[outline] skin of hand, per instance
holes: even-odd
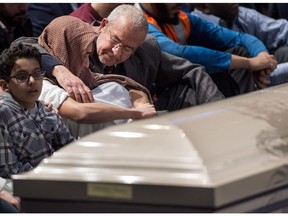
[[[153,105],[149,103],[144,103],[146,104],[138,104],[136,108],[133,108],[136,110],[141,112],[141,118],[149,118],[153,117],[157,115],[157,113],[155,109],[154,105]]]
[[[45,106],[48,111],[52,111],[53,110],[53,106],[52,103],[44,101],[43,102]]]
[[[133,89],[129,89],[129,94],[132,102],[132,106],[134,107],[138,107],[136,106],[143,104],[148,103],[150,102],[147,95],[143,92],[139,90]]]
[[[6,201],[10,204],[17,208],[19,211],[20,209],[20,198],[18,197],[16,197],[12,195],[8,192],[3,190],[4,191],[0,191],[0,198],[1,198]]]
[[[150,102],[147,95],[143,92],[138,90],[132,89],[130,89],[129,92],[130,97],[132,102],[132,106],[137,109],[138,108],[143,112],[142,117],[148,118],[149,117],[155,116],[157,113],[155,108],[154,105],[150,104]]]
[[[269,76],[265,75],[268,73],[264,70],[259,70],[261,71],[254,71],[253,74],[253,78],[255,85],[256,89],[261,89],[267,87],[268,83],[269,85],[271,81],[269,80]]]
[[[271,74],[276,68],[278,63],[276,59],[273,55],[271,55],[266,52],[260,52],[254,59],[253,57],[254,61],[256,58],[258,62],[263,65],[266,65],[266,68],[261,69],[257,71],[253,71],[253,76],[256,88],[261,89],[266,87],[270,82],[269,77]]]
[[[256,57],[252,58],[249,59],[249,70],[252,71],[266,70],[267,75],[270,75],[276,68],[278,63],[274,55],[270,55],[269,53],[265,52],[260,52]]]
[[[276,69],[278,63],[275,57],[266,52],[261,52],[255,57],[251,58],[241,57],[243,56],[232,55],[229,69],[233,69],[244,68],[249,70],[253,75],[254,81],[257,88],[262,88],[266,87],[269,82],[269,77],[272,72]]]
[[[71,73],[65,66],[61,65],[56,65],[58,66],[55,66],[52,72],[53,76],[56,77],[58,83],[66,90],[70,97],[77,101],[77,102],[84,103],[93,103],[94,99],[91,90],[85,85],[81,79]]]

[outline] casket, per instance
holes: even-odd
[[[30,172],[13,176],[15,195],[20,196],[22,201],[22,208],[24,212],[204,212],[283,212],[288,211],[288,97],[288,84],[286,84],[215,102],[161,115],[151,119],[137,121],[126,124],[105,129],[82,138],[57,151],[54,155],[42,161],[37,168]]]

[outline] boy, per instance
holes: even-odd
[[[64,125],[61,119],[53,111],[48,111],[42,103],[38,99],[41,92],[44,73],[41,66],[41,55],[37,49],[31,46],[22,44],[17,44],[3,51],[0,57],[0,85],[4,91],[0,96],[0,177],[7,178],[11,175],[31,170],[38,165],[41,160],[51,155],[55,151],[73,140],[68,130]]]

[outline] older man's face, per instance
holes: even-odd
[[[124,17],[120,17],[117,23],[109,23],[102,27],[101,32],[97,40],[97,53],[100,60],[105,65],[109,66],[121,63],[127,60],[134,52],[140,44],[145,40],[146,34],[144,31],[136,31],[131,28],[132,24],[131,21]]]

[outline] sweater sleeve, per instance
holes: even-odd
[[[36,37],[21,37],[17,39],[10,45],[21,43],[27,44],[33,46],[37,48],[41,54],[41,61],[42,67],[45,72],[45,76],[51,79],[53,79],[52,71],[55,66],[58,65],[62,65],[64,64],[60,61],[59,61],[49,54],[43,47],[39,45]]]
[[[44,54],[42,52],[42,57],[41,59],[42,63],[42,67],[45,72],[45,76],[51,79],[53,79],[54,78],[52,74],[53,68],[57,65],[64,65],[59,61],[57,60],[49,54],[48,53]]]

